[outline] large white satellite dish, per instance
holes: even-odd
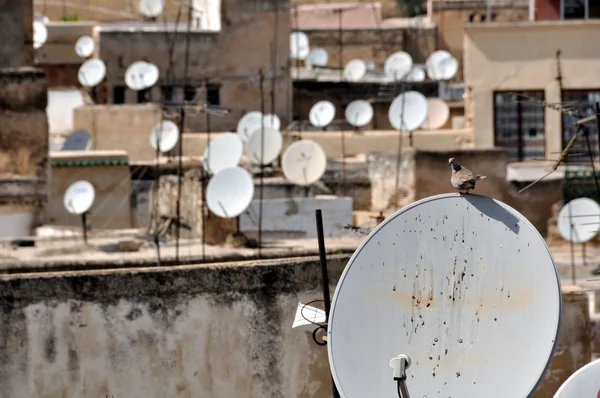
[[[151,18],[156,17],[161,14],[164,10],[164,0],[139,0],[139,10],[141,14],[147,17]]]
[[[37,21],[33,21],[33,45],[34,49],[39,49],[44,45],[47,40],[48,36],[48,32],[46,27],[44,23],[36,20]]]
[[[349,398],[380,397],[397,397],[397,385],[389,366],[390,360],[400,355],[407,355],[412,363],[406,371],[406,384],[411,397],[474,397],[497,398],[529,396],[541,379],[552,356],[559,328],[562,298],[559,279],[552,256],[543,238],[526,218],[508,205],[488,197],[477,195],[444,194],[423,199],[398,211],[373,230],[352,256],[339,281],[332,302],[328,325],[328,354],[333,377],[342,397]]]
[[[95,198],[95,191],[93,185],[87,181],[81,180],[73,183],[68,187],[64,195],[64,207],[69,213],[79,215],[87,212],[91,207]]]
[[[221,170],[210,179],[207,185],[206,196],[206,202],[207,206],[212,213],[222,218],[232,218],[238,216],[248,208],[254,196],[254,185],[252,177],[245,169],[237,166]]]
[[[403,51],[399,51],[390,55],[386,60],[384,64],[384,72],[389,76],[397,80],[402,79],[411,69],[413,65],[413,61],[411,56],[407,53]]]
[[[409,72],[405,75],[404,80],[410,82],[421,82],[425,80],[426,76],[425,70],[422,66],[418,65],[413,65],[413,66]]]
[[[345,117],[348,122],[353,126],[357,127],[361,127],[366,125],[372,120],[374,113],[373,107],[368,101],[362,100],[356,100],[347,105],[345,112]]]
[[[365,62],[361,59],[353,59],[348,62],[344,68],[343,73],[345,80],[355,82],[360,81],[365,75],[367,70]]]
[[[90,133],[86,130],[80,129],[82,130],[76,130],[69,134],[67,138],[64,142],[62,146],[62,151],[86,151],[90,149],[92,144],[92,137]]]
[[[458,61],[448,52],[444,50],[438,50],[431,54],[426,61],[426,68],[428,77],[433,80],[448,80],[454,77],[458,71]]]
[[[579,369],[574,373],[563,383],[554,396],[554,398],[584,398],[582,397],[596,398],[600,397],[600,358],[586,365]]]
[[[242,141],[246,142],[251,134],[257,127],[261,127],[261,122],[263,119],[263,114],[258,111],[252,111],[245,114],[239,121],[237,125],[237,132],[242,140]]]
[[[326,66],[328,62],[328,55],[327,51],[323,48],[315,48],[310,51],[304,62],[308,65],[319,66]]]
[[[313,141],[309,140],[301,140],[293,143],[287,148],[282,157],[282,169],[284,174],[287,179],[297,185],[304,186],[310,185],[319,180],[325,172],[327,164],[326,154],[320,145]]]
[[[259,126],[251,133],[246,145],[246,152],[252,163],[266,165],[272,163],[277,158],[281,151],[283,142],[283,138],[279,130],[271,128],[263,128]],[[264,147],[262,147],[263,139],[264,135]]]
[[[87,59],[81,66],[78,71],[78,80],[81,85],[88,88],[93,87],[99,84],[104,78],[106,74],[106,66],[102,60],[98,59]]]
[[[428,106],[427,117],[421,128],[425,129],[434,130],[438,129],[444,126],[448,120],[450,115],[450,111],[448,106],[445,101],[444,101],[439,98],[428,98],[427,100]]]
[[[87,36],[82,36],[76,41],[75,46],[75,52],[79,57],[86,58],[92,55],[94,51],[95,47],[95,42],[92,37],[85,35]]]
[[[143,61],[136,61],[128,67],[125,73],[125,82],[129,89],[139,91],[151,87],[157,82],[159,75],[158,68],[153,64]]]
[[[290,55],[292,59],[296,59],[303,60],[307,58],[310,52],[309,39],[307,35],[303,32],[292,32],[290,35]]]
[[[327,101],[319,101],[313,105],[309,112],[309,120],[312,125],[316,127],[325,127],[330,124],[333,120],[335,116],[335,106],[331,102]]]
[[[150,144],[155,150],[157,149],[163,153],[171,151],[175,147],[179,140],[179,134],[180,132],[178,126],[173,122],[169,120],[165,120],[160,122],[153,127],[150,134]]]
[[[211,140],[204,152],[203,159],[203,165],[205,170],[211,174],[215,174],[224,169],[239,165],[243,155],[243,144],[238,134],[226,132]]]
[[[428,103],[426,97],[420,93],[415,91],[408,91],[395,98],[390,106],[388,114],[389,120],[393,128],[402,131],[412,131],[419,128],[425,121],[428,113]]]
[[[562,208],[558,216],[557,225],[559,233],[564,240],[576,243],[584,243],[595,237],[600,227],[600,205],[595,201],[589,198],[579,198],[571,201]]]
[[[279,117],[277,115],[273,114],[265,114],[263,117],[263,123],[265,127],[270,128],[277,130],[280,130],[281,126],[281,122]]]

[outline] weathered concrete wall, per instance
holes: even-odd
[[[307,302],[321,297],[319,260],[315,257],[300,261],[272,261],[255,263],[111,271],[74,272],[0,277],[0,380],[2,397],[84,398],[105,396],[157,398],[172,397],[331,397],[331,384],[326,347],[318,347],[311,339],[312,328],[291,329],[298,301]],[[349,256],[331,256],[328,261],[332,293]]]
[[[562,291],[563,303],[561,319],[561,326],[553,358],[540,386],[532,396],[532,398],[551,398],[566,379],[577,370],[591,361],[591,327],[588,306],[588,297],[585,291],[577,287],[571,286],[563,286]]]
[[[367,157],[368,170],[371,183],[371,210],[378,211],[397,210],[411,203],[415,200],[415,151],[412,149],[406,149],[402,151],[400,156],[395,156],[383,155],[379,153],[370,153]]]
[[[103,152],[95,151],[63,151],[51,153],[52,166],[51,181],[48,193],[49,197],[45,216],[46,223],[65,226],[81,227],[81,220],[80,216],[70,214],[64,207],[64,193],[71,184],[79,180],[86,180],[94,186],[95,192],[95,200],[90,210],[88,219],[93,229],[132,228],[136,226],[131,203],[131,176],[126,153],[122,151],[107,151]]]
[[[86,129],[92,136],[92,149],[99,150],[125,150],[129,157],[130,161],[150,161],[155,159],[156,151],[151,147],[149,139],[152,128],[163,119],[160,107],[154,104],[142,104],[140,105],[107,105],[85,106],[74,109],[73,114],[73,128],[78,129]]]
[[[10,0],[0,0],[0,35],[3,43],[0,47],[0,68],[13,67],[31,66],[33,62],[33,37],[32,16],[33,0],[22,0],[18,1]]]
[[[417,151],[415,158],[415,199],[417,200],[434,195],[449,192],[456,192],[450,183],[451,172],[447,162],[450,157],[455,157],[459,163],[477,174],[487,175],[486,179],[478,183],[474,193],[489,196],[507,203],[528,218],[541,234],[545,236],[547,231],[547,222],[552,214],[552,205],[561,199],[562,191],[562,180],[554,180],[542,181],[521,194],[516,193],[525,186],[507,182],[506,175],[507,155],[503,149],[493,149],[489,150],[467,150],[444,152]]]

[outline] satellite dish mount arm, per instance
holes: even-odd
[[[86,244],[88,243],[87,238],[88,224],[87,220],[87,216],[88,212],[87,211],[82,213],[81,212],[82,231],[84,243]]]
[[[410,368],[411,360],[407,355],[402,354],[395,357],[390,360],[389,365],[393,370],[393,379],[397,382],[398,394],[399,398],[410,398],[410,397],[406,383],[406,369]]]

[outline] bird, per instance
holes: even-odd
[[[475,175],[469,170],[463,167],[456,162],[454,158],[450,158],[448,162],[449,166],[452,168],[452,172],[450,181],[453,187],[457,189],[459,193],[463,193],[468,194],[470,190],[474,189],[477,181],[481,180],[486,178],[486,176],[479,175]]]

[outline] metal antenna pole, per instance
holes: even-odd
[[[264,117],[261,117],[261,137],[260,162],[260,169],[259,184],[260,188],[259,195],[259,205],[258,228],[258,257],[261,258],[262,254],[262,226],[263,208],[264,186],[264,166],[263,162],[264,154]],[[264,75],[261,68],[259,71],[259,85],[261,115],[262,113],[264,116],[264,110],[265,106],[264,101]]]
[[[320,261],[322,277],[322,286],[323,292],[324,308],[326,315],[326,323],[328,323],[329,319],[331,303],[330,295],[326,253],[323,228],[322,211],[320,208],[315,211],[319,250]],[[340,396],[332,376],[333,398],[340,398]]]

